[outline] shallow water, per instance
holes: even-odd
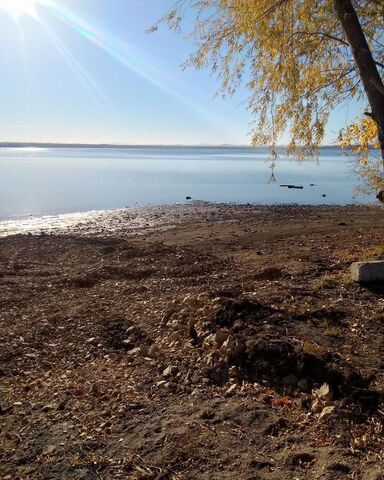
[[[353,197],[356,181],[351,171],[350,161],[342,155],[342,151],[336,148],[321,148],[319,163],[311,161],[300,163],[281,155],[276,168],[277,183],[269,185],[270,169],[270,160],[266,149],[223,147],[219,148],[207,147],[134,147],[128,148],[84,148],[40,149],[0,148],[0,220],[37,216],[120,208],[127,206],[172,204],[185,201],[186,196],[203,201],[268,204],[272,203],[331,204],[368,203],[374,199],[364,196]],[[282,188],[279,184],[293,184],[303,186],[303,190]]]

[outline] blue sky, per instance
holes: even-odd
[[[25,14],[14,17],[1,6],[8,2],[27,2],[27,0],[0,0],[0,141],[82,142],[97,143],[172,144],[249,144],[250,117],[244,105],[246,93],[241,89],[234,98],[223,100],[214,96],[219,84],[207,71],[182,70],[180,66],[193,49],[192,43],[163,27],[153,34],[145,33],[167,10],[175,0],[49,0],[52,6],[41,4],[36,6],[37,17]],[[326,143],[334,143],[340,127],[360,113],[361,107],[354,102],[347,107],[340,108],[333,114],[327,130]]]

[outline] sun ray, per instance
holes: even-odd
[[[104,103],[108,103],[107,99],[95,81],[78,61],[55,32],[45,23],[41,21],[41,25],[49,39],[65,62],[72,71],[83,86],[87,93],[91,95],[95,99]]]
[[[144,79],[169,95],[198,113],[203,114],[205,118],[224,128],[230,128],[226,121],[221,117],[212,113],[210,110],[198,104],[181,93],[176,86],[172,87],[174,83],[173,79],[155,66],[149,60],[145,60],[146,55],[140,50],[125,42],[122,42],[114,36],[98,30],[86,21],[71,11],[59,2],[49,2],[49,10],[53,13],[62,21],[100,49],[104,51],[113,59],[124,66],[137,75]]]
[[[102,93],[94,81],[74,57],[61,40],[58,35],[49,28],[47,19],[42,16],[43,7],[50,13],[54,15],[61,21],[108,55],[118,63],[186,106],[191,110],[201,114],[208,121],[214,124],[223,131],[229,131],[233,128],[225,118],[214,113],[209,109],[182,93],[187,90],[196,94],[202,94],[190,86],[176,84],[174,79],[162,70],[155,66],[155,59],[128,43],[120,40],[114,36],[97,28],[73,12],[59,0],[0,0],[0,9],[13,17],[19,26],[19,20],[23,15],[32,17],[41,24],[60,55],[84,85],[90,87],[97,96],[101,97]]]

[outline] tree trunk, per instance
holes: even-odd
[[[337,14],[350,46],[357,66],[359,70],[360,75],[372,112],[368,115],[373,118],[378,127],[378,137],[384,166],[384,85],[378,70],[356,12],[351,0],[334,0],[334,4]]]

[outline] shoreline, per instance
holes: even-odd
[[[201,201],[193,201],[189,203],[135,206],[108,210],[94,210],[81,212],[41,215],[15,219],[0,220],[0,238],[8,236],[23,234],[79,234],[100,235],[105,234],[110,235],[142,231],[149,227],[154,228],[169,228],[180,223],[180,216],[193,217],[198,221],[200,215],[212,214],[216,215],[235,214],[253,211],[262,212],[271,212],[284,210],[288,213],[301,211],[312,212],[328,210],[334,212],[338,211],[342,212],[346,209],[350,211],[380,208],[379,203],[357,203],[341,205],[327,204],[249,204],[220,203]]]

